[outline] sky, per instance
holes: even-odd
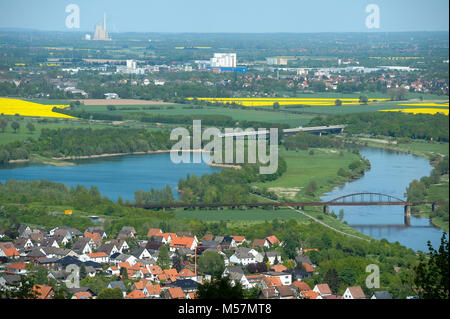
[[[419,31],[449,31],[449,0],[443,0],[233,0],[82,0],[0,0],[0,28],[28,28],[47,31],[80,31],[93,32],[95,24],[102,23],[104,12],[107,16],[108,32],[185,32],[214,33],[218,32],[263,33],[287,32],[298,33],[331,32],[386,32]],[[79,9],[79,27],[67,28],[66,20],[70,13],[65,13],[68,4],[76,4]],[[365,19],[375,11],[366,12],[366,7],[374,3],[379,9],[379,28],[368,28]],[[373,27],[375,20],[371,19]]]

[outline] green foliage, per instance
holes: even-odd
[[[398,112],[370,112],[366,113],[360,113],[341,115],[337,115],[326,117],[316,117],[308,124],[312,126],[347,124],[345,131],[351,134],[369,134],[396,137],[407,137],[413,139],[424,139],[445,142],[449,142],[449,125],[448,116],[440,114],[433,115],[425,114],[410,114]]]
[[[414,269],[416,274],[415,281],[420,297],[426,299],[449,299],[449,253],[448,249],[449,245],[447,234],[444,233],[441,239],[441,244],[437,251],[428,241],[429,252],[427,258],[422,258],[419,264]]]
[[[232,284],[228,277],[216,277],[209,282],[207,281],[203,284],[199,285],[196,295],[198,299],[244,299],[244,291],[240,283]]]
[[[171,264],[170,262],[169,253],[168,255],[169,250],[167,246],[165,245],[164,245],[160,247],[158,256],[157,265],[158,265],[163,269],[169,269]]]
[[[122,288],[117,287],[115,288],[106,288],[100,291],[100,292],[97,297],[97,299],[123,299],[123,293],[121,289]]]
[[[212,251],[205,251],[198,259],[198,267],[200,272],[214,276],[218,276],[223,273],[223,272],[225,268],[225,264],[222,256],[216,252]]]

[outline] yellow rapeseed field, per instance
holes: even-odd
[[[244,106],[252,107],[263,106],[272,106],[276,102],[278,102],[280,106],[295,105],[305,104],[309,105],[326,106],[330,106],[335,105],[336,98],[197,98],[197,100],[203,101],[207,101],[213,103],[231,104],[232,103],[238,104]],[[340,99],[343,105],[359,105],[360,103],[359,99],[342,98],[344,99]],[[376,101],[386,101],[389,99],[369,99],[369,103]],[[195,98],[188,98],[188,100],[192,100]]]
[[[46,105],[15,99],[4,98],[0,98],[0,114],[9,115],[14,115],[18,114],[22,116],[35,116],[42,117],[65,118],[75,118],[64,114],[52,112],[53,107],[64,108],[70,105]]]
[[[449,115],[449,111],[448,109],[430,108],[412,108],[408,109],[397,109],[385,110],[381,110],[379,111],[388,112],[401,112],[405,113],[422,114],[434,114],[441,113],[448,116]]]

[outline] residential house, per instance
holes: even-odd
[[[150,285],[146,285],[142,291],[147,297],[154,298],[160,298],[160,297],[162,290],[160,285],[154,285],[148,284]]]
[[[108,255],[109,256],[111,256],[117,253],[120,253],[118,248],[117,247],[114,243],[104,243],[106,244],[102,244],[97,250],[98,252],[102,252]]]
[[[281,255],[279,252],[275,251],[266,251],[268,252],[263,252],[263,256],[265,255],[267,258],[268,262],[272,265],[276,264],[277,262],[278,264],[282,263]]]
[[[348,287],[345,291],[343,295],[344,299],[366,299],[366,297],[361,287],[359,286],[354,286],[352,287]]]
[[[183,291],[185,293],[193,292],[197,291],[198,285],[199,285],[198,282],[195,281],[191,279],[178,279],[167,286],[172,287],[180,287]]]
[[[269,248],[276,244],[280,245],[281,244],[277,237],[273,235],[265,238],[265,242],[264,246]]]
[[[99,263],[108,263],[109,261],[109,255],[103,252],[96,252],[92,253],[88,253],[87,255],[89,258],[89,260]]]
[[[11,259],[19,258],[20,254],[12,242],[0,242],[0,257],[13,258]]]
[[[278,295],[280,299],[295,299],[295,295],[293,290],[289,287],[291,286],[278,286],[274,288],[278,291]]]
[[[145,299],[148,297],[142,292],[144,291],[138,290],[134,290],[125,296],[125,299]]]
[[[23,275],[27,273],[26,267],[26,263],[24,262],[18,262],[18,263],[7,265],[5,267],[5,272],[9,274],[19,275]]]
[[[232,284],[233,285],[239,282],[242,286],[245,290],[246,289],[250,288],[250,284],[244,273],[243,269],[241,267],[237,266],[230,266],[226,267],[222,275],[222,277],[229,277],[230,280]]]
[[[253,263],[261,262],[263,261],[263,257],[260,253],[255,250],[250,248],[240,247],[236,249],[234,254],[229,258],[229,262],[235,264],[239,264],[244,266]]]
[[[268,247],[266,243],[266,240],[264,239],[254,239],[253,243],[252,248],[261,248]]]
[[[147,234],[148,239],[149,238],[153,238],[151,237],[158,235],[156,234],[161,234],[163,233],[161,229],[154,228],[150,228]]]
[[[174,237],[170,243],[170,251],[174,252],[175,251],[179,248],[187,248],[193,250],[195,249],[197,245],[197,241],[195,237]]]
[[[292,283],[292,275],[288,273],[284,272],[269,272],[265,273],[266,276],[275,277],[280,279],[281,285],[289,285],[289,287]]]
[[[233,239],[237,247],[238,246],[239,246],[243,244],[248,241],[245,238],[245,236],[231,236]]]
[[[153,258],[152,257],[148,250],[144,247],[138,247],[133,251],[132,256],[137,257],[135,258],[143,260],[147,260],[151,258]]]
[[[330,287],[325,283],[321,284],[316,284],[314,288],[313,287],[313,291],[318,293],[321,297],[326,297],[331,295],[332,293]]]
[[[375,291],[372,296],[371,299],[393,299],[392,295],[387,291]]]
[[[93,252],[93,248],[95,245],[94,241],[90,238],[80,238],[73,244],[72,249],[74,251],[79,254],[86,254],[91,253]]]
[[[14,241],[14,245],[17,249],[26,250],[30,249],[35,246],[30,238],[19,237]]]
[[[171,288],[167,288],[169,289],[165,290],[165,294],[164,294],[166,299],[186,299],[186,296],[182,289],[179,287],[173,287]]]
[[[119,287],[122,291],[124,298],[126,295],[126,288],[123,282],[124,281],[113,281],[108,284],[107,288],[115,288]]]
[[[89,299],[93,299],[93,295],[89,292],[85,291],[87,292],[78,292],[74,293],[71,299],[77,299],[82,300]]]
[[[54,294],[55,294],[52,287],[41,285],[34,285],[32,289],[32,290],[36,295],[37,299],[53,299]]]

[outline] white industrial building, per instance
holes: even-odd
[[[214,53],[214,57],[210,60],[211,66],[212,67],[230,67],[235,68],[237,63],[237,60],[236,53]]]

